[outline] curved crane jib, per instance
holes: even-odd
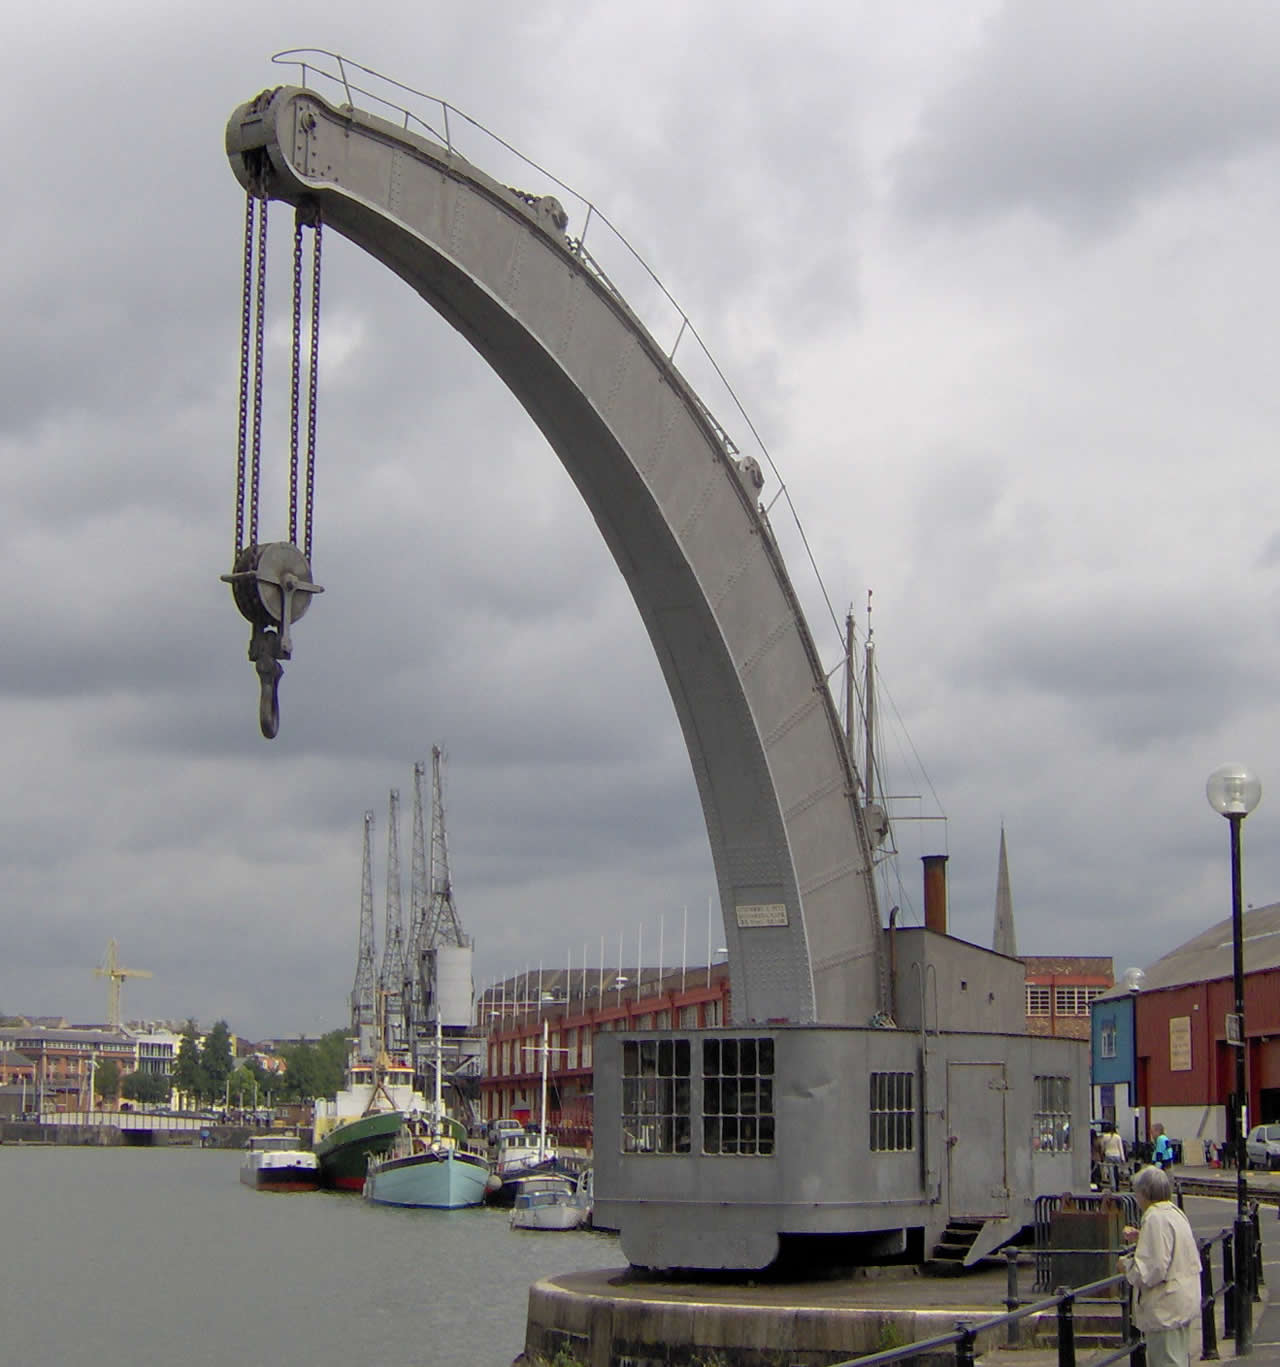
[[[764,479],[757,463],[739,455],[697,395],[585,249],[563,236],[568,223],[558,199],[506,188],[440,143],[348,106],[334,108],[310,91],[285,86],[237,109],[227,133],[227,154],[247,191],[257,173],[274,199],[316,201],[327,225],[391,268],[455,327],[488,362],[543,432],[583,497],[626,580],[655,650],[684,735],[704,812],[722,905],[736,1019],[866,1024],[884,1005],[881,929],[851,762],[813,639],[758,500]]]

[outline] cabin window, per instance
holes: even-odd
[[[774,1083],[774,1042],[771,1037],[703,1039],[703,1150],[706,1154],[758,1156],[771,1156],[775,1150]]]
[[[1036,1109],[1033,1118],[1032,1147],[1036,1152],[1070,1152],[1070,1078],[1065,1076],[1036,1076],[1035,1081]]]
[[[1117,1036],[1117,1028],[1114,1020],[1107,1020],[1102,1023],[1100,1031],[1099,1051],[1102,1058],[1112,1059],[1116,1058]]]
[[[622,1149],[623,1153],[687,1154],[691,1151],[690,1044],[688,1039],[624,1040],[622,1044],[622,1098],[621,1119]]]
[[[909,1072],[872,1072],[870,1076],[870,1147],[872,1151],[883,1152],[911,1151],[914,1147],[914,1074]]]

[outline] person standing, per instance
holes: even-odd
[[[1174,1160],[1174,1152],[1171,1140],[1165,1133],[1162,1125],[1156,1124],[1154,1128],[1155,1137],[1152,1162],[1166,1172],[1172,1167]]]
[[[1132,1185],[1141,1213],[1141,1228],[1126,1227],[1125,1240],[1138,1239],[1134,1253],[1120,1256],[1119,1267],[1138,1294],[1133,1323],[1145,1335],[1148,1367],[1190,1367],[1191,1328],[1200,1307],[1200,1260],[1195,1236],[1184,1213],[1171,1201],[1172,1183],[1167,1173],[1154,1165],[1136,1173]]]
[[[1120,1171],[1125,1161],[1125,1152],[1123,1140],[1112,1123],[1105,1127],[1102,1143],[1102,1155],[1110,1187],[1114,1192],[1120,1188]]]

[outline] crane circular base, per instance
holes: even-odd
[[[310,564],[302,551],[291,542],[252,544],[242,549],[236,558],[232,574],[245,577],[232,579],[233,598],[242,616],[253,625],[263,627],[280,626],[283,598],[281,586],[287,576],[307,584],[311,577]],[[298,621],[310,607],[311,593],[301,592],[291,596],[290,623]]]

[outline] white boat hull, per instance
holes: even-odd
[[[510,1221],[512,1228],[538,1230],[567,1230],[581,1227],[590,1222],[592,1210],[590,1183],[588,1179],[575,1180],[563,1177],[528,1178],[516,1197]]]
[[[567,1200],[534,1206],[524,1207],[518,1205],[512,1210],[511,1227],[515,1229],[559,1231],[580,1228],[589,1220],[589,1209],[573,1200]]]

